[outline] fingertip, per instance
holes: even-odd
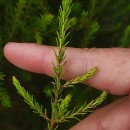
[[[4,52],[4,56],[7,57],[5,58],[11,62],[13,61],[16,55],[16,54],[20,52],[21,45],[22,43],[9,42],[5,45],[4,49],[3,54]]]
[[[39,45],[34,43],[20,43],[10,42],[6,44],[4,48],[4,54],[7,60],[16,66],[20,68],[31,72],[38,73],[43,73],[45,74],[46,70],[48,75],[48,70],[52,70],[49,68],[51,68],[50,66],[52,58],[48,58],[51,57],[52,57],[52,53],[50,53],[50,47],[48,46]],[[43,71],[43,67],[44,65],[44,69]]]
[[[4,55],[7,59],[9,59],[10,53],[12,49],[16,43],[10,42],[8,42],[4,47],[3,51]]]
[[[7,43],[4,47],[4,50],[3,50],[5,57],[7,53],[11,43]]]

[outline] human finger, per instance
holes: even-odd
[[[68,130],[130,130],[130,101],[128,97],[126,97],[122,99],[102,108],[98,110],[97,110],[91,114],[83,120],[76,125],[70,129]]]
[[[64,72],[63,79],[68,80],[85,73],[91,69],[93,67],[98,67],[98,73],[92,78],[86,81],[86,83],[96,88],[100,89],[104,89],[110,92],[111,93],[120,95],[123,94],[128,94],[130,91],[130,49],[117,48],[113,48],[109,49],[110,48],[102,49],[97,49],[95,48],[91,49],[69,48],[68,47],[66,51],[67,59],[66,57],[67,63],[64,68]],[[53,51],[52,52],[52,47],[48,46],[34,44],[28,43],[30,44],[24,43],[10,43],[5,46],[4,51],[5,57],[12,63],[21,68],[32,72],[41,73],[51,76],[53,76],[53,69],[52,62],[55,61],[55,57]],[[56,46],[55,49],[57,50]]]

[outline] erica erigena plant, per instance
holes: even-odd
[[[71,95],[69,94],[64,97],[62,96],[62,92],[66,89],[70,87],[74,87],[74,85],[82,82],[90,78],[94,75],[95,75],[97,71],[97,67],[92,68],[92,69],[83,75],[81,76],[79,76],[71,80],[67,81],[63,85],[61,82],[61,77],[62,79],[64,65],[66,64],[66,57],[65,52],[67,48],[69,41],[67,41],[67,37],[69,36],[70,32],[68,31],[70,27],[70,23],[72,19],[69,18],[69,16],[71,12],[72,6],[73,8],[72,0],[62,0],[62,6],[60,6],[59,13],[59,28],[57,32],[57,36],[56,40],[58,51],[57,51],[54,49],[53,49],[56,61],[56,63],[52,62],[53,69],[54,73],[53,78],[54,78],[54,82],[52,83],[53,87],[53,91],[50,101],[51,99],[51,109],[52,107],[51,117],[48,116],[48,114],[47,109],[43,110],[43,106],[38,103],[34,98],[33,95],[30,95],[29,92],[24,89],[25,88],[21,86],[18,80],[14,77],[13,78],[13,83],[17,90],[20,95],[24,98],[25,102],[29,105],[32,110],[33,108],[33,112],[37,113],[45,119],[47,120],[48,126],[48,130],[57,130],[58,128],[58,124],[64,122],[69,121],[69,120],[74,118],[78,120],[78,116],[81,115],[83,115],[89,112],[90,110],[91,109],[102,103],[106,97],[107,94],[106,91],[103,91],[101,95],[97,98],[95,100],[89,101],[91,102],[87,104],[85,103],[81,106],[79,108],[75,108],[75,106],[72,110],[68,110],[68,106],[70,105],[71,101]]]

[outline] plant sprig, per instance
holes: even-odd
[[[80,115],[84,115],[89,112],[92,112],[92,109],[99,105],[106,99],[107,95],[107,91],[103,91],[101,95],[95,99],[90,101],[87,105],[87,103],[85,103],[81,106],[79,107],[81,108],[76,109],[75,107],[72,111],[68,111],[64,117],[61,117],[63,118],[59,121],[62,122],[69,121],[71,119],[75,119],[80,121],[81,120],[77,117]]]
[[[0,74],[0,80],[3,80],[5,76],[1,71]]]
[[[102,103],[105,99],[107,95],[107,92],[105,91],[97,98],[89,103],[85,103],[77,109],[75,106],[73,110],[69,110],[68,108],[71,102],[71,95],[69,94],[64,97],[63,98],[62,93],[64,89],[75,85],[76,84],[83,82],[88,79],[93,77],[97,72],[97,67],[95,67],[91,69],[85,74],[81,76],[77,76],[77,77],[73,79],[68,81],[64,84],[61,83],[61,79],[64,73],[63,72],[64,65],[66,64],[66,57],[65,53],[69,42],[67,39],[70,33],[69,28],[70,28],[70,24],[72,19],[69,18],[72,8],[73,7],[72,0],[62,0],[62,6],[60,6],[59,13],[59,28],[57,32],[57,36],[56,41],[58,50],[56,52],[56,50],[52,48],[56,59],[56,63],[52,62],[53,70],[53,76],[54,80],[53,85],[53,89],[51,99],[51,107],[52,111],[51,113],[51,117],[48,117],[47,114],[47,110],[45,109],[44,113],[41,105],[35,100],[33,96],[28,93],[20,84],[18,80],[14,77],[13,78],[13,83],[17,90],[19,94],[23,97],[25,101],[35,113],[37,113],[48,121],[48,130],[57,130],[58,128],[58,124],[69,120],[74,118],[78,120],[80,119],[77,116],[86,114],[91,111],[91,109]]]
[[[43,107],[44,106],[40,105],[39,104],[36,100],[36,98],[35,100],[32,94],[31,96],[28,92],[28,91],[25,90],[24,87],[22,87],[19,81],[13,76],[13,83],[17,90],[19,94],[23,97],[25,102],[29,105],[32,110],[33,108],[33,112],[38,114],[44,118],[49,121],[50,120],[47,116],[47,112],[46,109],[44,114],[43,112]]]
[[[81,76],[79,76],[69,81],[68,81],[62,86],[63,88],[72,87],[76,84],[80,83],[91,78],[96,74],[98,69],[96,68],[98,67],[93,67],[95,68],[90,69],[87,73]]]

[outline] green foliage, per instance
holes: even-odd
[[[60,114],[58,114],[62,117],[64,114],[65,113],[66,113],[68,109],[67,109],[71,100],[71,95],[69,94],[63,99],[62,100],[60,105],[59,103],[59,108],[58,113],[62,113]],[[61,115],[61,114],[62,114],[63,115]]]
[[[36,22],[36,26],[37,30],[40,30],[38,31],[42,32],[46,31],[47,26],[48,26],[53,22],[54,16],[51,14],[43,14],[45,15],[41,15],[41,16],[37,18]]]
[[[70,22],[70,26],[73,30],[76,26],[77,22],[77,18],[73,17]]]
[[[67,1],[69,0],[64,1],[64,0],[62,2],[62,8],[60,5],[59,14],[59,18],[58,16],[59,22],[59,31],[57,33],[57,40],[56,38],[57,45],[59,48],[61,52],[61,57],[59,56],[62,61],[64,58],[64,51],[65,51],[64,49],[62,54],[62,48],[66,46],[68,43],[67,41],[66,43],[66,40],[67,36],[68,38],[69,32],[67,32],[70,26],[70,23],[71,19],[70,21],[69,17],[72,7],[71,3],[72,1],[73,0]]]
[[[99,31],[100,25],[97,20],[98,19],[93,19],[95,11],[95,8],[98,2],[95,0],[91,0],[89,4],[89,9],[87,11],[83,10],[81,14],[80,21],[79,20],[80,24],[79,29],[83,28],[84,26],[85,30],[84,37],[82,42],[84,43],[82,47],[87,47],[95,37],[96,33]]]
[[[0,0],[0,64],[0,72],[3,72],[6,76],[3,82],[2,80],[0,88],[5,89],[5,91],[10,93],[13,102],[12,109],[6,109],[4,113],[2,106],[0,110],[1,122],[0,129],[9,130],[7,129],[20,130],[28,130],[28,126],[30,126],[29,129],[36,130],[40,130],[45,128],[46,122],[42,120],[36,116],[30,114],[30,108],[24,106],[23,102],[19,99],[11,83],[11,76],[14,75],[22,82],[23,86],[25,86],[29,89],[28,91],[32,92],[35,97],[38,97],[39,100],[45,104],[48,110],[48,114],[50,117],[50,109],[49,98],[53,96],[53,91],[54,89],[52,84],[50,84],[51,80],[49,77],[32,74],[33,73],[28,74],[24,71],[18,69],[7,62],[3,56],[3,48],[5,44],[9,41],[26,42],[37,42],[38,44],[55,45],[55,40],[56,33],[55,33],[58,29],[58,9],[60,2],[59,1],[47,0]],[[72,19],[69,18],[70,24],[71,33],[68,38],[70,42],[67,46],[80,47],[130,47],[129,36],[129,24],[130,19],[129,15],[130,9],[130,0],[120,0],[116,1],[110,0],[75,0],[71,15]],[[62,99],[65,99],[66,95],[71,94],[71,100],[70,105],[66,108],[72,110],[75,105],[76,110],[86,102],[87,105],[91,99],[95,99],[99,94],[98,90],[96,90],[82,84],[81,83],[82,89],[80,87],[66,88],[62,93]],[[68,125],[64,124],[58,128],[64,130],[71,128],[70,127],[74,124],[70,123]],[[118,98],[118,97],[109,96],[111,97],[107,99],[106,104],[107,104]],[[48,17],[42,21],[41,18],[45,16]],[[49,23],[45,20],[51,19]],[[61,82],[62,87],[65,82]],[[42,122],[43,126],[38,124]],[[78,119],[83,117],[78,116]],[[5,98],[2,98],[4,102]],[[17,117],[12,119],[11,117]],[[70,120],[73,122],[75,120]],[[61,101],[58,103],[61,104]],[[50,18],[53,17],[53,19]]]
[[[48,84],[44,87],[43,92],[46,96],[48,98],[50,98],[51,97],[53,92],[53,88],[52,84]]]
[[[94,36],[99,30],[100,26],[98,22],[97,21],[93,21],[89,26],[88,30],[88,34],[86,38],[86,43],[87,45],[91,43],[91,42],[94,38]]]
[[[124,47],[129,47],[130,41],[130,25],[128,25],[125,30],[124,35],[121,40],[121,45],[119,46]]]
[[[0,84],[0,102],[3,107],[7,108],[12,106],[11,100],[9,94],[8,94],[6,89]]]
[[[0,102],[2,106],[6,108],[11,107],[11,101],[10,96],[9,96],[7,91],[2,85],[2,83],[0,83]],[[3,80],[5,76],[1,71],[0,74],[0,80]]]
[[[80,23],[81,23],[80,27],[81,29],[84,25],[85,27],[88,21],[88,11],[84,11],[84,9],[81,14]]]
[[[35,35],[36,43],[40,44],[44,43],[42,42],[43,40],[41,34],[44,33],[45,33],[45,30],[46,32],[48,26],[51,24],[52,24],[54,17],[52,14],[45,14],[41,15],[41,16],[37,18],[35,25],[35,30],[38,30],[36,31],[35,31]]]
[[[76,118],[74,119],[80,120],[76,117],[80,115],[85,115],[87,113],[92,111],[92,108],[94,108],[99,105],[105,100],[107,96],[107,92],[105,91],[103,91],[101,95],[95,99],[91,101],[89,101],[91,102],[87,104],[85,103],[81,106],[80,107],[80,108],[76,110],[75,108],[71,113],[71,115],[68,111],[69,115],[68,117],[67,115],[63,118],[67,119],[71,119]]]
[[[79,76],[71,80],[66,82],[63,86],[64,88],[69,87],[71,87],[75,84],[81,83],[86,80],[88,80],[88,79],[93,77],[97,72],[97,67],[95,67],[90,70],[85,74],[81,76]]]
[[[10,34],[8,38],[10,40],[12,37],[16,29],[16,26],[18,26],[18,21],[21,20],[21,16],[23,15],[23,9],[24,9],[26,4],[26,0],[19,0],[16,6],[15,11],[15,15],[16,13],[14,20],[12,28]]]
[[[14,77],[13,78],[13,83],[17,90],[19,94],[23,97],[25,102],[29,105],[32,110],[33,108],[33,112],[36,113],[37,113],[44,118],[48,120],[48,117],[46,115],[46,109],[45,111],[45,115],[43,112],[43,107],[40,105],[39,104],[34,98],[32,94],[31,96],[28,92],[28,91],[25,90],[20,84],[18,80]]]
[[[0,80],[3,80],[5,76],[1,71],[0,74]]]
[[[35,37],[37,45],[38,44],[42,44],[42,38],[40,32],[36,31],[38,32],[35,32]]]

